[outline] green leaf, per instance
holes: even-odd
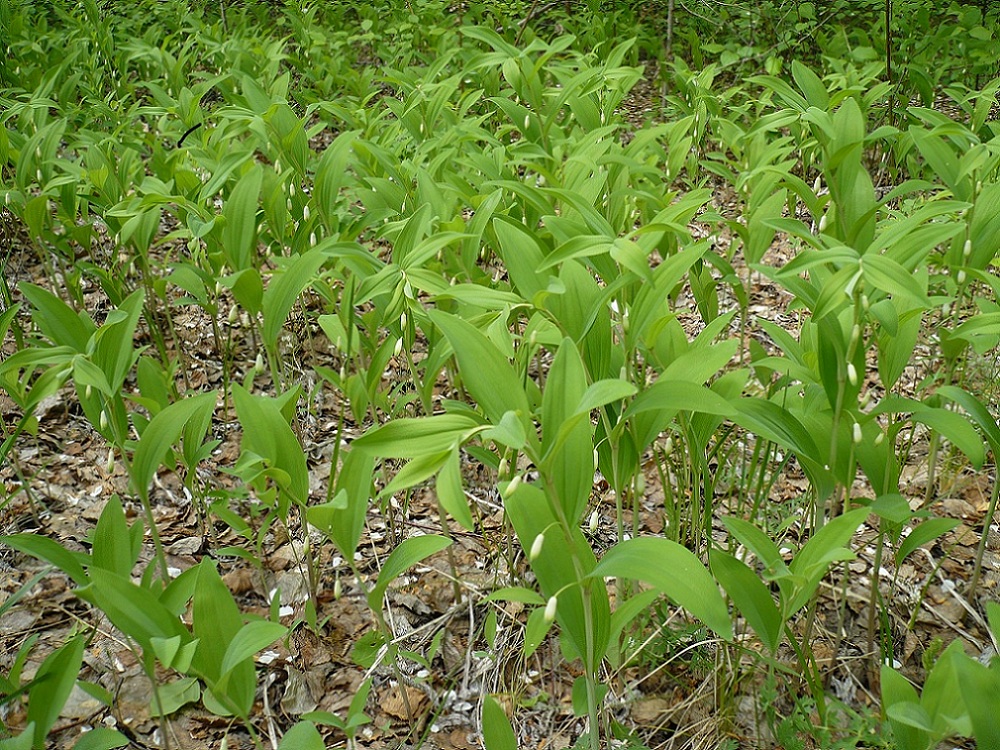
[[[124,541],[129,539],[129,529],[119,497],[113,494],[102,512],[93,535],[92,564],[128,578],[137,560],[132,554],[132,546]]]
[[[29,693],[27,720],[30,724],[34,724],[34,748],[45,748],[47,734],[57,720],[68,697],[75,683],[81,667],[86,640],[83,635],[75,637],[48,656],[39,668]]]
[[[60,544],[51,538],[32,533],[22,533],[11,535],[0,536],[0,542],[17,550],[53,565],[71,578],[76,585],[85,586],[89,580],[84,568],[90,561],[89,555],[68,550]]]
[[[153,650],[151,641],[155,636],[166,640],[178,635],[184,644],[190,641],[190,634],[177,617],[162,604],[151,590],[134,584],[128,579],[100,568],[93,568],[90,572],[90,585],[77,590],[77,595],[98,607],[119,630],[139,643],[145,649]]]
[[[544,458],[541,467],[550,479],[555,501],[562,507],[564,515],[570,524],[577,524],[586,506],[593,481],[592,474],[582,469],[592,462],[593,449],[592,430],[588,411],[578,419],[572,420],[574,406],[582,400],[587,388],[585,367],[572,339],[566,338],[562,342],[551,366],[543,394],[542,413]]]
[[[429,310],[428,315],[434,325],[440,328],[451,344],[455,354],[465,386],[490,420],[497,424],[507,411],[514,411],[520,418],[530,435],[530,405],[516,370],[485,335],[465,320],[438,310]]]
[[[222,580],[212,561],[206,558],[199,565],[192,610],[194,636],[199,639],[199,646],[192,660],[191,668],[193,673],[205,679],[209,689],[203,697],[207,708],[221,714],[235,713],[242,718],[248,716],[253,704],[256,687],[255,669],[252,660],[246,659],[225,670],[223,666],[229,648],[243,627],[242,617],[230,591]],[[225,675],[225,683],[220,682]]]
[[[253,256],[256,249],[258,224],[257,215],[259,199],[263,176],[263,169],[255,163],[239,180],[226,201],[223,210],[225,221],[222,232],[223,250],[233,270],[237,272],[243,271],[254,265]]]
[[[444,510],[467,531],[472,531],[475,525],[473,520],[468,501],[464,492],[461,473],[461,452],[456,448],[450,453],[448,458],[439,471],[436,484],[436,491],[439,502]]]
[[[591,384],[581,397],[573,412],[575,414],[586,413],[610,403],[616,403],[637,393],[637,387],[631,383],[620,379],[604,379]]]
[[[960,521],[956,519],[940,518],[932,518],[924,521],[915,527],[902,543],[896,553],[895,558],[897,566],[918,548],[944,535],[958,526]]]
[[[314,724],[308,721],[299,721],[284,734],[278,746],[278,750],[325,750],[326,744]]]
[[[351,443],[352,450],[364,451],[380,457],[403,458],[414,458],[449,451],[454,445],[463,443],[482,427],[482,422],[467,414],[448,413],[429,417],[396,419],[368,431]]]
[[[484,700],[482,719],[483,739],[485,750],[518,750],[518,743],[510,721],[500,704],[491,696],[486,696]]]
[[[522,587],[504,587],[493,592],[486,597],[483,602],[500,601],[505,601],[518,602],[537,606],[541,606],[546,603],[544,598],[536,591]]]
[[[409,538],[405,540],[388,556],[379,574],[376,584],[369,593],[368,598],[369,606],[373,609],[378,610],[382,608],[384,595],[390,584],[401,574],[414,565],[451,545],[452,541],[440,535],[423,535]]]
[[[531,611],[526,624],[523,647],[523,655],[525,659],[530,658],[542,643],[550,630],[554,621],[548,621],[545,617],[545,607],[538,607]]]
[[[221,666],[221,673],[225,675],[242,663],[248,660],[252,663],[252,657],[259,651],[285,635],[288,631],[287,627],[278,623],[265,620],[256,620],[247,623],[239,630],[226,649]]]
[[[316,525],[334,541],[344,558],[353,559],[365,522],[372,489],[372,477],[374,466],[372,459],[361,451],[350,450],[347,454],[337,478],[334,499],[331,503],[310,507],[307,511],[309,523]]]
[[[215,408],[217,393],[213,391],[176,402],[163,409],[149,421],[138,442],[133,459],[132,468],[132,477],[138,493],[144,500],[148,500],[148,488],[168,452],[180,437],[186,425],[192,419],[208,419]]]
[[[648,411],[662,411],[675,413],[681,411],[688,411],[713,414],[726,417],[733,416],[735,412],[732,403],[702,385],[686,380],[677,380],[661,378],[638,395],[625,411],[624,418],[628,418],[636,414]]]
[[[955,667],[960,688],[959,694],[965,702],[971,721],[977,748],[1000,748],[1000,724],[997,720],[997,698],[1000,694],[1000,670],[989,668],[964,655],[955,659]]]
[[[792,574],[801,578],[802,582],[797,585],[794,595],[784,603],[784,615],[786,619],[805,606],[812,597],[821,580],[835,561],[853,558],[853,554],[845,548],[869,513],[868,508],[856,508],[828,522],[811,537],[796,555],[789,567]]]
[[[236,383],[233,387],[233,399],[240,422],[244,427],[242,439],[242,450],[263,458],[266,468],[283,472],[274,475],[277,483],[297,504],[304,505],[308,499],[309,481],[305,454],[282,409],[283,405],[294,401],[298,394],[298,389],[289,392],[279,399],[253,395]]]
[[[119,731],[104,727],[99,727],[83,733],[74,745],[72,750],[110,750],[129,746],[130,740]]]
[[[86,353],[90,339],[96,330],[94,323],[84,314],[78,314],[61,299],[50,291],[23,281],[18,287],[35,309],[32,319],[46,337],[56,345],[69,347],[80,353]]]
[[[150,715],[155,717],[168,716],[176,712],[186,705],[197,702],[201,697],[201,687],[196,677],[186,677],[158,686],[159,705],[155,695],[150,701]]]
[[[591,575],[597,577],[618,577],[643,581],[665,594],[725,639],[733,640],[733,626],[724,601],[714,579],[698,558],[681,545],[663,538],[641,537],[628,540],[613,547],[598,564]]]
[[[812,70],[796,60],[792,62],[791,67],[792,76],[799,88],[805,95],[808,105],[822,110],[827,110],[830,98],[826,88],[822,81]]]
[[[282,328],[295,302],[304,289],[316,280],[316,274],[327,258],[321,248],[316,247],[305,253],[294,258],[281,273],[273,276],[263,294],[262,311],[264,320],[262,333],[265,344],[271,351],[275,348]]]
[[[757,576],[746,564],[732,556],[714,549],[710,556],[710,566],[712,572],[732,599],[736,607],[772,654],[776,653],[780,641],[783,624],[780,612],[773,600],[770,592]]]

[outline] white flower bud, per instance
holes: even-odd
[[[972,246],[971,239],[966,239],[964,244],[963,251],[963,258],[967,260],[971,255],[972,250]]]
[[[334,588],[333,593],[335,600],[339,600],[342,595],[342,586],[339,574],[338,574],[335,580]]]
[[[646,487],[646,483],[644,475],[641,471],[635,478],[634,484],[635,490],[638,495],[643,496],[645,492]]]
[[[254,369],[258,374],[264,371],[264,363],[263,354],[260,352],[258,352],[255,361]]]
[[[238,308],[235,306],[231,306],[228,313],[227,319],[229,324],[233,326],[237,320],[239,312]]]
[[[394,357],[399,357],[402,351],[403,346],[403,342],[402,338],[398,338],[394,346]]]
[[[311,232],[309,237],[309,241],[310,247],[315,247],[317,243],[317,237],[315,232]]]
[[[822,185],[822,179],[821,175],[817,175],[814,181],[813,186],[813,192],[818,194],[821,189]]]
[[[870,308],[870,302],[868,296],[862,293],[861,298],[862,309],[866,312],[868,312]]]
[[[308,203],[303,208],[303,221],[308,223],[310,216],[310,209]]]
[[[672,436],[668,436],[664,444],[664,449],[665,453],[670,454],[672,451],[674,446]]]
[[[847,374],[848,380],[852,386],[856,386],[858,381],[858,377],[856,369],[854,363],[847,363]]]
[[[541,553],[544,545],[544,533],[539,533],[534,540],[529,553],[529,561],[534,562]]]
[[[881,445],[885,437],[885,433],[880,431],[875,437],[874,444],[877,446]]]
[[[597,449],[594,449],[593,454],[593,461],[594,469],[596,472],[599,464],[599,454]]]
[[[855,422],[853,425],[853,440],[855,445],[859,445],[862,441],[862,431],[860,423]]]
[[[590,533],[593,534],[597,531],[599,523],[599,514],[597,509],[595,509],[590,516],[588,528]]]
[[[509,468],[509,463],[506,457],[502,457],[500,461],[498,467],[498,475],[502,476],[506,474]]]
[[[85,388],[85,398],[89,400],[92,396],[92,392],[93,390],[91,385],[87,384]]]
[[[526,114],[524,120],[524,130],[528,129],[530,125],[530,115]]]
[[[852,329],[849,347],[853,349],[853,348],[858,342],[860,338],[861,332],[861,327],[859,323],[855,323]]]
[[[506,497],[508,497],[514,493],[522,482],[522,478],[520,474],[513,477],[508,483],[505,489],[502,494]]]
[[[115,466],[115,451],[113,446],[109,450],[106,465],[106,470],[108,474],[113,473]]]
[[[960,269],[957,274],[956,280],[959,285],[965,284],[966,279],[966,273],[964,269]]]
[[[294,196],[296,191],[295,187],[295,183],[292,181],[293,182],[289,182],[289,187],[288,192],[290,197]]]
[[[827,224],[827,215],[823,214],[820,219],[818,230],[821,233],[825,231]]]
[[[558,602],[557,597],[554,595],[549,598],[545,608],[544,618],[547,623],[550,623],[554,621],[556,616]]]
[[[105,410],[101,410],[99,419],[100,427],[101,431],[106,431],[109,426],[109,420],[107,414]]]

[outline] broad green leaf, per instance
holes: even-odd
[[[233,387],[233,399],[240,422],[244,427],[242,438],[242,450],[263,458],[266,468],[283,473],[273,475],[281,488],[298,504],[305,504],[309,494],[309,481],[305,454],[282,409],[284,405],[294,403],[298,396],[299,390],[290,391],[278,398],[253,395],[237,383]]]
[[[89,556],[85,554],[69,550],[51,538],[33,533],[22,533],[11,535],[0,536],[0,542],[9,546],[19,551],[49,563],[57,568],[70,577],[74,583],[80,586],[86,585],[90,581],[83,567],[91,562]]]
[[[486,696],[484,700],[482,718],[483,739],[485,750],[518,750],[518,743],[509,719],[500,704],[491,696]]]
[[[132,545],[128,543],[129,537],[129,529],[119,497],[115,494],[107,503],[99,519],[93,535],[92,564],[127,578],[131,575],[131,571],[137,560],[132,554]]]
[[[324,506],[314,506],[326,508],[320,518],[313,515],[313,506],[307,510],[309,522],[319,527],[334,541],[342,555],[346,558],[353,559],[363,530],[372,493],[372,479],[374,467],[372,458],[360,451],[351,450],[347,453],[336,480],[334,501]]]
[[[400,575],[411,567],[451,545],[452,541],[440,535],[424,535],[409,538],[403,541],[386,559],[378,576],[376,584],[368,594],[369,606],[373,609],[381,609],[383,605],[383,599],[389,585]]]
[[[324,750],[327,746],[319,732],[313,723],[304,720],[298,722],[285,732],[278,746],[278,750]]]
[[[240,273],[252,267],[256,248],[258,223],[257,218],[258,205],[263,176],[263,168],[255,163],[239,180],[226,200],[223,210],[224,223],[222,233],[223,250],[233,270]]]
[[[736,415],[732,419],[745,428],[774,442],[796,453],[801,457],[821,463],[820,456],[812,437],[802,424],[791,412],[774,402],[758,398],[742,398],[735,403]]]
[[[77,590],[77,595],[101,609],[116,628],[152,652],[152,638],[169,639],[178,636],[184,644],[191,640],[189,632],[175,615],[164,606],[150,589],[132,583],[129,579],[99,568],[92,568],[90,572],[90,585]]]
[[[214,409],[217,396],[216,392],[212,391],[176,402],[163,409],[152,418],[144,430],[136,447],[132,465],[132,477],[138,492],[143,499],[148,499],[149,486],[171,447],[177,442],[189,421],[195,419],[203,420],[209,418]]]
[[[245,623],[226,648],[220,671],[224,675],[241,663],[251,659],[259,651],[285,635],[288,631],[287,627],[278,623],[265,620],[257,620]]]
[[[454,445],[463,443],[478,430],[482,429],[483,423],[467,414],[447,413],[429,417],[396,419],[368,431],[351,443],[353,450],[363,451],[375,456],[397,458],[412,458],[449,451]]]
[[[925,724],[929,727],[929,722],[922,718],[916,720],[917,726],[910,722],[895,718],[896,713],[905,715],[907,710],[911,712],[921,711],[917,692],[906,678],[888,666],[882,666],[881,671],[881,679],[882,703],[890,722],[898,746],[907,750],[925,750],[932,744],[928,729],[919,728],[919,724]],[[912,707],[907,709],[903,706]]]
[[[932,518],[924,521],[915,527],[902,543],[896,553],[895,558],[897,566],[918,548],[942,536],[957,527],[960,523],[959,519],[937,518]]]
[[[131,741],[122,733],[106,727],[98,727],[82,734],[74,745],[72,750],[112,750],[127,747]]]
[[[538,606],[543,606],[547,601],[534,590],[521,587],[504,587],[489,594],[483,601],[487,602],[496,601],[507,601],[518,602]]]
[[[200,643],[191,665],[192,672],[204,678],[209,689],[205,695],[206,706],[219,713],[234,713],[243,718],[248,716],[253,704],[256,687],[255,669],[252,660],[238,661],[226,671],[223,666],[229,648],[243,627],[243,619],[230,591],[222,580],[212,561],[206,558],[199,565],[192,610],[193,630]],[[226,675],[227,679],[218,691],[212,688]]]
[[[637,395],[623,415],[626,419],[636,414],[648,411],[660,411],[676,413],[680,411],[688,411],[713,414],[725,417],[733,416],[735,411],[732,403],[702,385],[686,380],[661,379]]]
[[[866,284],[870,286],[905,300],[921,308],[927,308],[931,306],[925,290],[915,276],[898,263],[886,256],[874,254],[867,254],[857,262],[862,269]]]
[[[557,619],[563,634],[570,642],[576,653],[595,668],[607,649],[610,630],[610,605],[605,585],[591,585],[589,599],[584,599],[582,574],[586,578],[597,564],[592,549],[577,525],[573,525],[569,530],[569,538],[559,530],[559,523],[552,501],[541,489],[527,482],[522,482],[505,500],[505,507],[523,549],[530,550],[539,534],[544,534],[545,538],[540,555],[530,563],[544,599],[558,595]],[[589,607],[594,625],[593,642],[593,653],[587,654],[588,643],[583,606]]]
[[[663,538],[641,537],[628,540],[613,547],[597,565],[591,575],[597,577],[618,577],[643,581],[665,594],[725,639],[733,639],[733,625],[715,580],[697,557],[681,545]]]
[[[34,724],[34,748],[45,748],[47,734],[58,718],[75,683],[81,667],[86,641],[83,635],[78,635],[49,655],[38,669],[29,694],[27,720],[29,724]]]
[[[262,334],[266,345],[272,350],[276,345],[282,328],[295,302],[304,289],[314,282],[318,271],[326,260],[326,255],[318,246],[303,254],[295,257],[280,274],[276,274],[271,280],[263,294],[262,306],[263,322]]]
[[[846,547],[869,513],[868,508],[856,508],[828,522],[811,537],[795,556],[789,567],[792,575],[801,576],[803,582],[798,586],[794,596],[784,603],[784,616],[788,618],[808,603],[822,579],[833,562],[853,558],[853,554]]]
[[[80,353],[86,353],[91,337],[97,329],[88,316],[74,312],[64,301],[48,290],[23,281],[18,287],[35,309],[32,319],[46,337],[56,345],[69,347]]]
[[[589,386],[582,396],[573,413],[586,413],[610,403],[615,403],[635,394],[638,389],[632,383],[619,379],[602,379]]]
[[[544,640],[551,628],[554,621],[547,621],[545,618],[545,607],[538,607],[530,612],[526,625],[522,652],[525,659],[530,658],[535,652]]]
[[[452,450],[438,474],[436,485],[436,491],[439,502],[444,510],[467,531],[472,531],[475,526],[463,487],[461,472],[461,454],[458,448]]]
[[[434,325],[441,329],[451,344],[458,362],[462,379],[470,394],[478,403],[488,418],[496,424],[508,410],[518,414],[527,431],[532,427],[529,422],[530,406],[518,374],[512,365],[483,333],[461,318],[436,310],[429,310],[428,315]]]
[[[964,701],[970,718],[974,737],[979,748],[1000,748],[1000,724],[997,720],[997,696],[1000,696],[1000,671],[996,668],[989,668],[963,655],[955,659],[955,668],[960,689],[959,693]]]
[[[714,549],[710,556],[710,569],[733,601],[735,606],[771,653],[775,654],[781,638],[781,632],[783,624],[780,611],[773,601],[771,593],[752,570],[744,563],[732,556]]]
[[[797,61],[793,61],[791,65],[792,75],[800,90],[804,93],[809,105],[825,111],[829,103],[829,95],[825,86],[820,78],[808,67]]]
[[[593,449],[592,430],[588,412],[569,424],[575,405],[581,401],[587,389],[585,368],[573,340],[566,338],[560,345],[546,379],[542,405],[543,442],[542,447],[544,455],[542,469],[548,476],[556,496],[554,500],[561,506],[568,522],[573,525],[578,522],[588,501],[594,477],[583,468],[592,462]]]
[[[155,717],[171,715],[186,705],[196,702],[201,698],[201,687],[196,677],[186,677],[163,684],[158,687],[159,702],[153,697],[150,703],[150,715]]]

